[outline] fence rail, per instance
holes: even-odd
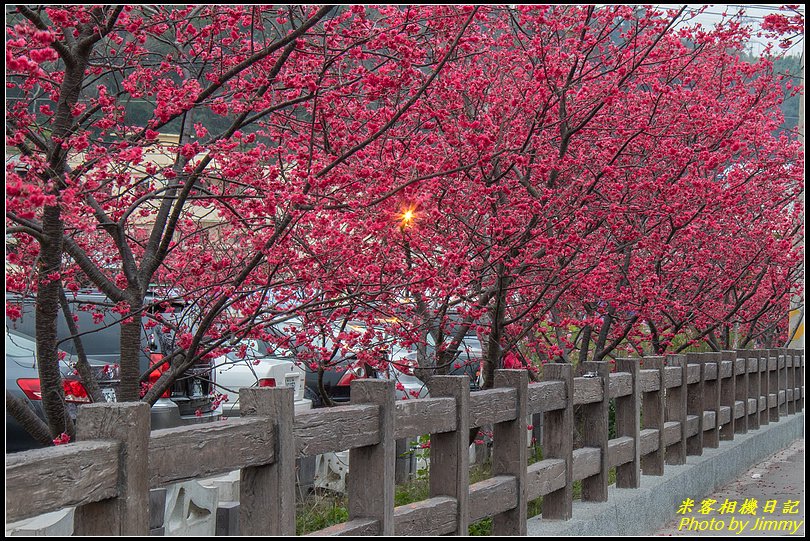
[[[543,518],[571,519],[573,483],[581,480],[583,501],[607,501],[608,471],[615,467],[617,487],[638,488],[641,475],[662,475],[666,464],[681,464],[706,448],[804,409],[804,350],[774,349],[730,351],[617,360],[614,373],[609,363],[583,362],[584,376],[574,377],[571,364],[545,364],[542,382],[529,384],[526,371],[496,370],[495,389],[470,393],[466,376],[438,376],[429,383],[431,398],[396,402],[394,382],[386,380],[353,380],[352,405],[294,414],[292,388],[241,389],[242,419],[150,432],[147,403],[93,404],[79,408],[77,443],[6,456],[6,520],[10,522],[75,505],[75,533],[91,535],[148,535],[148,489],[241,469],[239,526],[243,535],[295,534],[295,458],[349,449],[351,466],[348,476],[349,521],[320,531],[313,535],[382,534],[438,535],[467,532],[468,524],[492,516],[494,534],[526,535],[527,503],[543,495]],[[394,508],[395,439],[431,434],[430,498]],[[469,485],[468,446],[470,428],[493,424],[492,478]],[[527,417],[543,413],[543,460],[527,466]],[[583,447],[574,450],[575,404],[583,430]],[[615,400],[616,437],[608,438],[609,401]]]

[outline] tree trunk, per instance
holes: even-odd
[[[57,322],[59,306],[60,277],[52,280],[49,276],[60,273],[61,265],[63,224],[59,206],[49,206],[44,208],[42,224],[44,238],[41,244],[35,315],[37,354],[37,368],[39,376],[42,396],[42,405],[51,434],[54,438],[64,431],[73,438],[74,430],[72,421],[66,413],[61,371],[59,365],[57,342]]]
[[[592,325],[586,325],[582,331],[582,340],[580,348],[579,361],[580,364],[587,361],[590,346],[592,330]],[[588,314],[589,317],[592,314]]]
[[[489,310],[491,319],[490,332],[487,342],[486,354],[484,358],[484,383],[483,388],[488,389],[492,388],[494,384],[494,371],[502,366],[502,347],[503,329],[505,318],[506,296],[510,281],[509,277],[505,275],[505,267],[502,262],[498,266],[497,291],[494,299],[494,303]]]
[[[138,401],[140,397],[140,383],[141,369],[140,365],[141,349],[141,317],[142,305],[138,294],[128,296],[130,300],[130,314],[133,314],[122,322],[120,339],[121,353],[119,361],[120,369],[120,401]]]
[[[79,331],[72,317],[72,315],[64,290],[64,288],[60,287],[59,294],[59,300],[63,315],[74,344],[77,358],[76,368],[82,380],[82,384],[93,402],[105,402],[105,399],[89,364],[83,345],[82,339],[79,335]]]
[[[42,225],[42,236],[40,247],[35,316],[37,353],[37,363],[42,394],[42,404],[53,438],[65,431],[72,439],[75,434],[73,422],[66,413],[57,346],[57,323],[61,282],[60,272],[63,253],[63,243],[64,225],[61,214],[61,192],[65,185],[64,178],[67,156],[66,150],[62,148],[62,141],[70,132],[74,121],[72,111],[73,107],[78,101],[91,48],[78,51],[66,64],[54,121],[49,153],[50,171],[48,194],[57,197],[56,205],[48,205],[43,208]]]
[[[24,401],[6,391],[6,410],[8,414],[12,415],[19,423],[26,432],[32,436],[35,440],[44,445],[50,445],[54,438],[50,435],[48,426],[28,407]]]

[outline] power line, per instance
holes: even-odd
[[[713,15],[723,17],[728,17],[729,15],[728,13],[721,13],[705,11],[701,13],[704,15]],[[742,17],[743,19],[760,20],[764,20],[764,16],[758,16],[743,14]],[[736,14],[730,15],[735,17],[738,15]]]
[[[783,10],[779,8],[774,6],[762,5],[730,5],[728,6],[736,7],[745,8],[743,9],[751,8],[782,13],[789,13],[793,10]],[[800,7],[797,11],[800,13],[804,13],[804,9]]]
[[[791,11],[786,11],[773,7],[767,7],[756,5],[740,5],[726,4],[730,8],[739,8],[744,10],[747,12],[742,16],[746,19],[764,20],[765,16],[752,14],[748,13],[749,10],[754,9],[764,11],[770,11],[787,15],[791,14]],[[704,11],[700,14],[719,16],[736,16],[736,13],[725,13],[713,11]],[[798,12],[803,14],[804,10],[799,9]],[[698,9],[693,9],[691,13],[695,13]],[[718,7],[717,5],[712,7]]]

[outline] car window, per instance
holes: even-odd
[[[25,303],[21,305],[22,313],[19,318],[12,320],[6,319],[6,324],[7,328],[14,330],[26,336],[30,337],[35,336],[35,317],[33,304],[29,303]]]
[[[468,349],[481,350],[482,348],[481,342],[475,337],[466,336],[463,340],[463,343]]]
[[[262,340],[252,341],[252,345],[256,350],[259,356],[266,356],[271,355],[289,357],[293,355],[290,349],[278,346],[275,345]]]
[[[35,343],[32,341],[24,337],[17,334],[9,333],[7,329],[5,343],[7,356],[16,357],[31,357],[35,355]]]
[[[121,315],[106,311],[100,323],[93,322],[93,311],[85,311],[76,309],[78,305],[72,305],[73,311],[78,318],[76,322],[79,333],[87,333],[82,335],[82,344],[88,356],[103,355],[116,355],[120,353],[120,324],[118,324]],[[34,304],[26,301],[22,306],[22,316],[14,321],[7,321],[7,326],[23,335],[31,337],[36,336]],[[58,317],[57,334],[60,341],[58,345],[59,349],[64,350],[70,354],[76,354],[74,341],[70,339],[64,340],[71,335],[61,310]]]
[[[121,317],[117,314],[109,313],[105,315],[104,320],[99,324],[94,323],[92,313],[77,311],[78,319],[77,326],[80,333],[91,332],[82,336],[82,344],[88,356],[118,354],[120,350],[120,332],[121,326],[115,322]],[[59,337],[64,338],[71,335],[63,318],[59,318]],[[75,344],[73,340],[66,340],[59,345],[71,354],[75,354]]]

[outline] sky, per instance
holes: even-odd
[[[695,19],[706,26],[714,25],[723,19],[722,14],[725,10],[729,15],[736,14],[740,8],[745,9],[745,15],[757,28],[767,14],[780,13],[779,4],[770,5],[762,4],[745,5],[743,4],[709,4],[705,12]],[[750,44],[752,53],[757,56],[762,52],[768,41],[765,37],[753,37]],[[792,55],[800,55],[802,51],[802,44],[799,40],[785,53]],[[804,14],[805,7],[800,4],[799,9],[802,14]],[[699,8],[704,5],[687,5],[693,8]],[[777,44],[775,43],[775,52],[779,51]],[[670,7],[665,5],[661,5],[661,7]],[[789,15],[790,12],[783,12]]]

